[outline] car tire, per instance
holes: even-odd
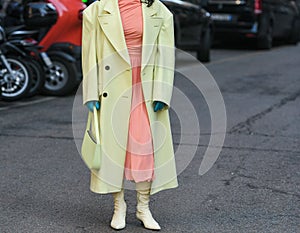
[[[67,60],[60,56],[56,55],[49,55],[50,58],[53,64],[53,67],[51,68],[46,69],[46,78],[44,86],[42,90],[42,94],[56,96],[64,96],[69,94],[73,91],[77,84],[76,77],[77,69],[75,63]]]
[[[257,48],[260,49],[268,50],[272,48],[273,42],[273,27],[271,23],[269,23],[265,32],[262,36],[258,37],[257,42]]]
[[[297,45],[298,41],[299,43],[300,35],[300,19],[298,18],[296,18],[293,23],[290,36],[289,37],[287,42],[290,44]]]
[[[211,37],[211,29],[208,27],[206,31],[202,35],[200,43],[199,50],[197,52],[197,59],[202,62],[209,62],[210,60],[210,56],[211,42],[212,44]]]

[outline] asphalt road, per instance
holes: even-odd
[[[187,157],[192,159],[185,170],[178,177],[180,186],[176,189],[160,192],[152,197],[151,207],[153,214],[162,227],[162,232],[174,233],[179,232],[211,232],[215,233],[232,232],[242,233],[263,232],[284,232],[293,233],[300,232],[300,74],[300,46],[279,46],[269,51],[257,51],[239,47],[214,49],[212,53],[212,62],[206,65],[218,84],[224,99],[227,113],[227,130],[225,142],[217,162],[205,175],[199,176],[198,171],[211,135],[211,122],[208,107],[201,93],[181,75],[177,73],[175,84],[191,101],[199,117],[201,136],[199,142],[191,143],[187,140],[182,143]],[[114,232],[109,226],[113,210],[111,195],[99,195],[89,192],[89,172],[81,160],[75,145],[72,130],[72,111],[74,96],[60,98],[39,96],[34,98],[12,103],[0,103],[0,175],[1,179],[0,232],[13,233],[109,232]],[[121,232],[146,232],[135,218],[135,209],[136,199],[134,191],[128,190],[125,195],[128,204],[127,227]],[[172,111],[172,123],[175,149],[181,146],[181,125],[176,113]],[[178,65],[192,72],[196,65],[195,61],[179,57],[177,61]],[[194,78],[202,78],[194,71]],[[191,153],[196,146],[196,154]],[[221,134],[225,132],[213,132]]]

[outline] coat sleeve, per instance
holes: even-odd
[[[173,14],[169,13],[164,19],[161,29],[158,36],[158,41],[157,52],[155,61],[154,74],[153,97],[153,101],[159,101],[164,102],[169,109],[173,88],[174,75],[175,63],[175,52],[174,37],[174,33]]]
[[[92,13],[84,11],[83,14],[82,42],[82,69],[83,75],[82,88],[83,94],[83,104],[89,101],[95,100],[99,101],[98,80],[97,55],[96,57],[96,29],[92,19]]]

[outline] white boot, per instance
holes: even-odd
[[[123,188],[120,192],[114,193],[113,192],[114,204],[114,213],[111,222],[111,227],[115,229],[116,230],[120,230],[124,228],[125,228],[126,224],[125,220],[126,216],[126,204],[124,198],[124,190]]]
[[[161,228],[159,225],[152,216],[152,215],[149,209],[150,193],[150,183],[148,182],[142,182],[140,183],[136,183],[137,197],[137,209],[136,216],[143,224],[145,228],[153,230],[160,230]]]

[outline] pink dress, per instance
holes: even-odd
[[[127,180],[132,180],[136,182],[151,181],[153,180],[154,168],[154,157],[152,137],[148,116],[143,94],[140,74],[141,70],[141,57],[142,47],[143,25],[143,21],[142,8],[140,0],[118,0],[119,8],[126,42],[130,58],[132,70],[132,95],[131,110],[129,124],[127,147],[124,169],[124,175]]]

